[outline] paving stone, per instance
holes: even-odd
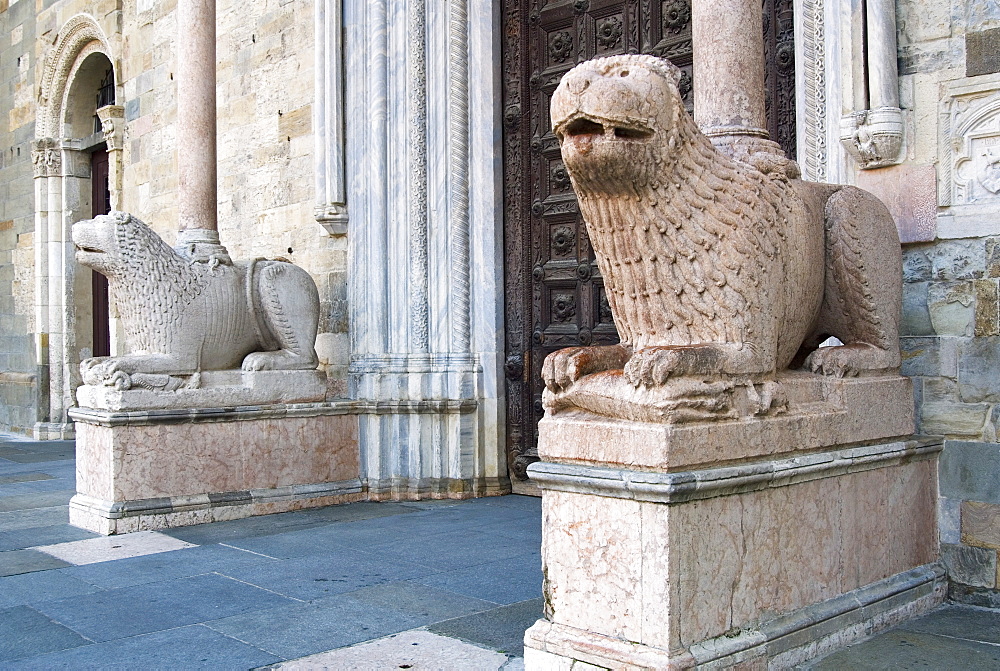
[[[309,603],[303,603],[271,610],[263,617],[257,613],[226,618],[205,623],[210,628],[249,644],[271,652],[285,659],[292,659],[381,637],[416,627],[417,618],[395,611],[376,608],[339,595]]]
[[[167,535],[196,544],[219,543],[230,543],[234,541],[286,533],[297,530],[307,530],[333,523],[364,520],[413,512],[399,504],[362,502],[352,504],[246,518],[237,520],[184,527],[163,531]]]
[[[280,661],[279,657],[248,645],[200,625],[194,625],[106,642],[88,645],[22,660],[8,667],[12,669],[93,669],[131,671],[135,669],[181,669],[242,670],[258,667]]]
[[[523,633],[543,615],[543,598],[538,598],[501,607],[488,611],[443,622],[427,627],[429,631],[446,636],[455,637],[513,656],[523,656]]]
[[[0,458],[23,464],[65,460],[75,458],[75,443],[71,441],[44,441],[48,444],[27,443],[16,447],[9,443],[0,446]]]
[[[444,572],[417,579],[422,584],[441,588],[461,594],[505,605],[539,597],[542,593],[541,555],[536,552],[463,569]]]
[[[496,608],[496,603],[469,597],[450,591],[427,586],[413,581],[399,581],[365,588],[348,593],[343,596],[373,608],[395,611],[414,617],[424,624],[428,624],[488,610]]]
[[[52,478],[47,480],[15,483],[4,486],[2,497],[30,495],[38,493],[61,492],[71,488],[75,487],[75,482],[59,478]]]
[[[12,531],[0,531],[0,551],[15,550],[70,541],[74,541],[96,537],[96,534],[68,524],[60,524],[51,526],[37,527]]]
[[[377,640],[326,652],[276,665],[274,668],[286,671],[306,671],[316,669],[336,669],[344,671],[367,671],[371,669],[389,668],[422,670],[427,669],[475,669],[484,671],[499,669],[508,662],[507,656],[484,648],[420,630],[416,630],[393,635]]]
[[[390,554],[402,560],[415,562],[444,571],[471,567],[523,554],[523,548],[490,534],[473,531],[457,531],[435,535],[428,539],[415,542],[411,539],[393,540],[389,542],[362,548],[365,552],[377,554]]]
[[[67,568],[61,572],[102,588],[111,589],[163,581],[215,572],[224,573],[243,566],[274,563],[276,560],[234,548],[215,544],[204,546],[197,546],[164,552]]]
[[[100,589],[94,585],[67,574],[64,570],[48,570],[7,576],[0,578],[0,608],[7,608],[20,605],[28,605],[45,601],[65,598],[71,596],[96,592]]]
[[[39,611],[94,641],[106,641],[253,612],[253,617],[270,623],[270,616],[264,617],[255,613],[295,602],[290,599],[220,575],[210,574],[88,594],[35,605]]]
[[[370,555],[341,548],[333,548],[315,556],[290,559],[263,565],[242,566],[220,572],[224,575],[297,599],[310,600],[353,591],[365,587],[397,581],[418,578],[434,573],[435,569],[412,562],[402,562],[388,554]]]
[[[133,533],[107,537],[89,533],[91,537],[84,540],[39,546],[34,548],[75,565],[80,565],[172,551],[194,546],[191,544],[154,531],[142,531]]]
[[[1000,612],[977,608],[947,606],[932,613],[902,625],[900,629],[963,639],[1000,645]]]
[[[29,472],[14,475],[0,476],[0,485],[5,485],[15,483],[36,481],[53,479],[54,476],[39,472]]]
[[[72,489],[43,493],[33,493],[8,496],[0,495],[0,512],[15,511],[67,505],[76,492]]]
[[[0,532],[5,532],[31,528],[56,525],[68,522],[69,516],[67,505],[4,512],[0,512]]]
[[[36,610],[26,606],[19,606],[0,610],[0,662],[4,662],[87,644],[89,641],[67,628],[53,621]]]
[[[66,567],[72,565],[64,561],[42,552],[31,549],[23,549],[0,552],[0,577]]]
[[[1000,664],[1000,647],[992,645],[930,634],[900,630],[892,630],[861,643],[851,646],[804,667],[818,671],[841,671],[848,669],[855,671],[883,671],[887,669],[996,669]]]

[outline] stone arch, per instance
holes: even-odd
[[[116,89],[121,87],[120,68],[113,55],[110,43],[95,18],[85,14],[79,14],[69,19],[60,31],[54,45],[46,55],[39,94],[39,110],[36,121],[36,138],[58,138],[62,136],[62,120],[72,77],[86,59],[94,53],[103,53],[114,66]]]
[[[110,66],[114,91],[113,103],[122,98],[121,70],[112,50],[112,43],[93,17],[82,14],[70,18],[63,26],[43,62],[38,101],[33,159],[36,202],[36,295],[42,298],[36,309],[38,348],[43,354],[40,379],[40,421],[34,430],[38,438],[64,438],[74,435],[67,411],[74,403],[75,389],[80,384],[78,363],[94,349],[92,271],[78,268],[72,254],[71,225],[92,215],[92,191],[91,166],[95,151],[107,152],[112,206],[120,207],[121,153],[124,124],[123,108],[111,103],[96,111],[97,89]]]

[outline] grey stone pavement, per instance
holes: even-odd
[[[73,442],[35,442],[0,433],[0,669],[511,669],[523,668],[522,632],[541,615],[540,500],[516,495],[466,501],[352,504],[168,530],[105,538],[68,525],[68,502],[74,491]],[[922,618],[809,664],[811,669],[1000,669],[1000,612],[948,605]]]

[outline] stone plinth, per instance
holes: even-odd
[[[195,524],[354,501],[361,498],[356,416],[350,403],[325,403],[136,411],[116,411],[77,408],[70,411],[77,427],[77,493],[70,502],[70,523],[100,533],[111,534]]]
[[[944,599],[945,582],[938,561],[936,520],[938,439],[908,436],[913,427],[910,388],[905,378],[816,379],[827,388],[808,404],[790,405],[788,415],[670,426],[603,418],[581,410],[561,412],[541,420],[539,448],[542,461],[529,467],[531,478],[543,491],[543,563],[546,616],[526,632],[525,666],[531,669],[569,668],[571,660],[608,668],[719,668],[746,663],[755,668],[786,668],[933,608]]]

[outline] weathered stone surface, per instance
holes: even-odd
[[[900,342],[902,358],[901,374],[908,376],[944,376],[953,378],[957,376],[957,338],[921,337],[902,337]]]
[[[931,247],[926,248],[926,254],[931,264],[932,279],[947,281],[979,279],[985,276],[987,263],[985,245],[979,240],[962,239],[941,241]]]
[[[766,380],[788,367],[803,343],[821,335],[835,335],[844,345],[814,350],[804,365],[811,371],[839,377],[864,371],[895,372],[899,364],[897,335],[901,298],[899,239],[886,207],[864,191],[797,181],[798,168],[784,158],[762,152],[739,162],[715,148],[686,114],[677,89],[678,70],[667,61],[646,56],[615,56],[583,63],[566,74],[551,100],[553,126],[596,252],[622,345],[602,348],[574,348],[549,354],[543,367],[546,409],[551,413],[575,406],[611,416],[647,421],[656,416],[667,422],[731,416],[734,405],[755,405],[749,415],[767,413],[775,400]],[[728,383],[746,376],[757,376],[763,390],[748,390],[751,399],[733,398]],[[692,171],[703,172],[705,164],[712,166],[697,186],[686,177]]]
[[[962,584],[977,587],[986,587],[991,588],[996,586],[997,554],[995,550],[946,543],[942,543],[941,549],[942,559],[948,572],[950,580]]]
[[[996,478],[1000,470],[1000,444],[958,441],[950,440],[945,442],[945,448],[941,455],[941,495],[954,499],[978,501],[1000,504],[1000,479]]]
[[[923,336],[935,334],[928,307],[928,282],[904,283],[902,297],[902,317],[900,332],[901,336]]]
[[[928,377],[923,380],[921,392],[922,394],[922,402],[955,402],[960,400],[959,383],[955,379],[942,377]]]
[[[961,542],[960,518],[961,504],[960,500],[949,498],[943,495],[939,497],[938,506],[938,522],[940,539],[942,543],[946,543],[957,544]]]
[[[970,77],[1000,72],[1000,27],[966,34],[966,76]]]
[[[908,283],[913,282],[927,281],[933,279],[932,263],[927,253],[928,247],[912,247],[903,249],[903,275],[904,281]]]
[[[921,409],[921,432],[930,435],[961,436],[980,436],[983,431],[985,422],[990,409],[988,404],[973,404],[938,402],[925,402]]]
[[[997,373],[1000,368],[1000,337],[993,336],[968,339],[961,343],[959,353],[958,377],[962,401],[969,403],[988,402],[1000,402],[1000,377]]]
[[[933,329],[939,335],[974,336],[976,311],[975,300],[975,292],[972,282],[961,281],[959,282],[935,282],[930,284],[928,290],[928,309]]]
[[[1000,504],[972,501],[963,501],[961,513],[961,540],[964,544],[995,549],[1000,549]]]
[[[935,240],[937,202],[936,193],[936,170],[934,166],[898,165],[877,170],[866,170],[858,173],[858,186],[872,193],[886,205],[896,224],[901,243],[922,242]]]
[[[1000,288],[998,288],[998,281],[994,279],[974,280],[975,294],[975,336],[995,336],[1000,335]]]

